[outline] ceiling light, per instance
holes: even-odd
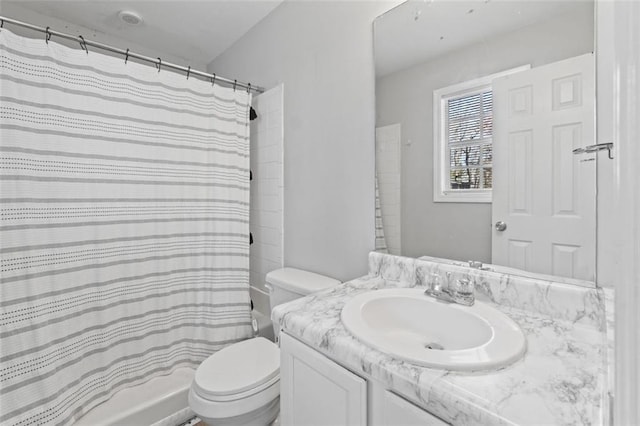
[[[126,10],[125,10],[118,12],[118,16],[120,20],[129,25],[138,25],[142,23],[143,21],[141,15],[135,12]]]

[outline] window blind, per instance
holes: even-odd
[[[453,97],[447,100],[446,119],[447,148],[449,155],[449,190],[489,189],[492,187],[492,129],[493,125],[492,104],[492,92],[490,86],[480,90]]]

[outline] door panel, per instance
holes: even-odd
[[[571,124],[557,126],[553,128],[552,148],[553,162],[552,174],[553,178],[552,188],[553,194],[553,214],[557,216],[561,215],[574,216],[580,216],[578,205],[579,186],[580,182],[576,181],[579,174],[574,168],[573,155],[572,151],[574,147],[579,145],[582,138],[581,123],[573,123]]]
[[[533,136],[531,130],[526,130],[519,132],[514,132],[509,135],[509,141],[510,147],[509,152],[509,179],[510,183],[509,188],[509,210],[512,215],[531,215],[532,197],[532,166],[531,162],[532,158],[532,142]]]
[[[281,350],[281,391],[280,400],[281,404],[280,421],[283,426],[337,426],[341,425],[366,426],[366,380],[359,377],[302,343],[282,332],[280,336]]]

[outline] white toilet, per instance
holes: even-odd
[[[189,404],[192,410],[205,422],[211,426],[244,425],[264,426],[273,423],[279,412],[279,349],[276,344],[262,337],[257,337],[228,346],[207,358],[197,369],[189,393]],[[292,268],[284,268],[267,273],[266,286],[269,290],[271,310],[278,305],[326,288],[340,284],[340,281],[317,274]],[[279,331],[274,324],[276,338]]]

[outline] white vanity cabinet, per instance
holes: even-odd
[[[384,388],[382,384],[360,377],[308,346],[283,332],[280,332],[281,351],[280,382],[281,406],[280,421],[282,426],[407,426],[412,425],[443,426],[448,424],[443,421]]]

